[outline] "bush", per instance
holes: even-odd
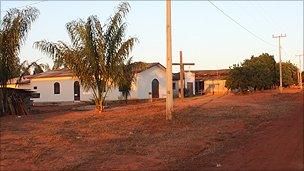
[[[279,85],[279,65],[274,59],[274,57],[266,53],[264,53],[257,57],[253,56],[249,59],[244,60],[244,62],[238,65],[234,65],[230,68],[226,83],[226,87],[233,90],[237,88],[240,92],[244,92],[251,89],[256,90],[260,90],[271,89],[275,85]],[[297,67],[288,61],[289,62],[282,62],[282,70],[283,86],[289,86],[297,83]]]

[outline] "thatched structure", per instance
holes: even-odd
[[[27,115],[31,109],[32,105],[32,101],[30,99],[32,95],[33,92],[28,90],[23,89],[9,88],[0,88],[0,116],[7,115]]]

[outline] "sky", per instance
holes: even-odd
[[[223,69],[241,62],[252,55],[257,56],[263,53],[268,53],[275,56],[276,61],[279,61],[278,52],[278,39],[271,38],[273,34],[275,35],[283,33],[287,36],[281,39],[282,51],[282,61],[290,61],[298,66],[298,58],[294,55],[303,54],[303,1],[213,1],[213,3],[245,28],[263,40],[258,39],[249,33],[243,28],[232,21],[208,1],[172,1],[172,54],[173,62],[179,62],[179,51],[183,51],[183,61],[196,63],[191,68],[187,67],[184,69]],[[20,52],[20,60],[36,61],[53,65],[52,60],[33,47],[33,42],[41,40],[46,40],[55,42],[59,40],[70,42],[65,26],[68,22],[78,19],[85,19],[91,15],[97,15],[103,24],[114,13],[119,1],[5,1],[1,0],[1,18],[5,15],[7,10],[14,7],[21,8],[31,4],[40,10],[39,18],[33,23],[32,28],[28,35],[27,39]],[[137,37],[140,41],[135,46],[131,55],[134,61],[159,62],[166,67],[166,28],[165,9],[166,5],[165,1],[128,1],[132,9],[125,19],[128,24],[126,37],[133,36]],[[173,71],[177,72],[180,67],[174,66]]]

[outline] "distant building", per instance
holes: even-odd
[[[196,94],[203,94],[201,93],[208,94],[210,93],[215,94],[222,94],[227,92],[228,90],[225,86],[226,79],[227,75],[228,77],[229,69],[222,69],[218,70],[195,70],[191,71],[191,72],[195,73],[195,90]]]
[[[185,86],[184,85],[185,89],[186,90],[185,95],[191,96],[192,95],[212,94],[222,94],[227,92],[228,90],[225,86],[226,78],[228,75],[228,69],[222,69],[220,70],[197,70],[185,71],[185,82],[184,80]],[[180,78],[179,73],[174,73],[173,76],[173,87],[174,97],[178,97],[179,96],[180,88]]]
[[[184,92],[186,96],[191,96],[196,95],[195,88],[195,74],[192,72],[186,71],[184,74],[184,84],[185,92]],[[180,84],[180,73],[173,73],[173,93],[174,97],[179,97],[181,85]]]

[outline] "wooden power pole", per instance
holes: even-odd
[[[166,94],[166,118],[167,120],[171,120],[172,119],[173,101],[172,79],[172,44],[171,25],[171,0],[166,0],[166,68],[166,87],[167,91]]]
[[[281,35],[275,36],[273,34],[273,38],[278,38],[279,42],[279,69],[280,79],[280,83],[279,90],[281,94],[283,90],[282,83],[282,71],[281,56],[281,39],[282,37],[286,37],[286,34],[282,35],[284,34],[279,34]]]
[[[180,67],[180,86],[181,84],[180,91],[180,97],[183,101],[184,99],[184,89],[185,85],[184,80],[185,76],[184,78],[184,65],[194,65],[194,63],[183,63],[183,60],[182,51],[180,51],[180,63],[174,63],[171,65],[179,65]]]
[[[303,89],[302,80],[302,72],[301,67],[302,69],[301,60],[301,56],[303,56],[303,54],[299,55],[297,55],[295,56],[299,57],[299,72],[298,77],[299,85],[300,89]]]

